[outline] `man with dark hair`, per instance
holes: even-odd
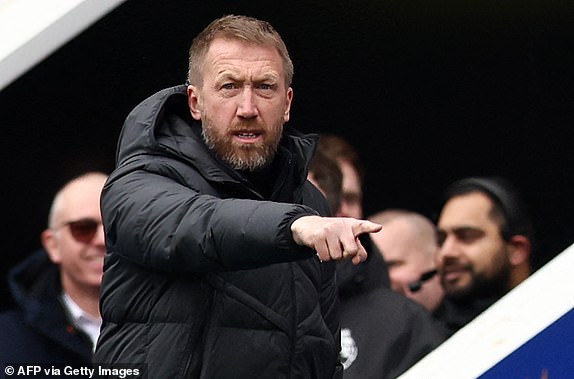
[[[362,201],[363,197],[362,185],[364,178],[365,172],[358,153],[354,147],[345,139],[339,135],[331,134],[322,134],[318,144],[318,150],[323,154],[337,162],[342,174],[342,194],[341,203],[336,215],[343,217],[363,218],[363,213]]]
[[[322,192],[326,199],[333,215],[336,214],[341,204],[342,198],[342,174],[337,163],[328,157],[320,150],[316,150],[315,154],[309,166],[308,180],[316,186]]]
[[[531,221],[515,187],[505,179],[495,178],[472,177],[457,181],[447,188],[438,221],[438,236],[439,241],[438,264],[441,281],[447,297],[439,310],[439,316],[452,334],[462,327],[528,277],[532,272],[530,260],[533,240]]]

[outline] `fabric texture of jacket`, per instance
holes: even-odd
[[[341,308],[341,334],[342,341],[341,358],[344,368],[344,379],[384,379],[397,377],[445,340],[445,332],[427,310],[419,304],[392,290],[388,276],[388,269],[380,252],[368,236],[361,241],[369,253],[368,259],[359,266],[354,266],[345,260],[337,264],[337,270]]]
[[[338,360],[340,337],[338,306],[334,263],[320,263],[311,249],[296,245],[291,236],[290,225],[297,217],[328,213],[328,205],[318,190],[306,181],[307,167],[315,148],[317,136],[303,135],[286,126],[270,175],[268,193],[264,194],[238,173],[219,161],[206,147],[201,138],[201,125],[190,118],[185,85],[160,91],[137,106],[126,119],[118,147],[117,166],[105,186],[102,195],[102,210],[107,246],[101,301],[103,324],[95,357],[95,363],[114,364],[144,364],[151,378],[331,378],[341,370]]]
[[[92,358],[92,343],[87,335],[73,327],[61,302],[62,291],[58,266],[51,262],[45,251],[41,250],[33,254],[11,270],[8,275],[8,280],[12,295],[17,305],[15,309],[5,311],[0,314],[0,360],[4,367],[10,363],[44,364],[49,367],[54,364],[62,364],[77,367],[88,367]],[[0,377],[4,377],[4,372],[2,368]]]

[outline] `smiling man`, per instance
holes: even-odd
[[[103,271],[105,245],[100,210],[100,197],[107,175],[97,172],[88,172],[68,182],[55,196],[50,211],[48,228],[40,236],[45,251],[38,251],[12,270],[9,275],[9,283],[18,308],[0,314],[0,329],[2,333],[0,340],[0,363],[61,364],[80,366],[90,365],[101,322],[99,307],[99,294]]]
[[[322,217],[330,213],[324,196],[305,178],[318,136],[304,134],[284,125],[290,118],[293,66],[281,37],[269,23],[245,16],[226,16],[212,22],[194,40],[190,49],[188,84],[158,92],[136,107],[126,119],[118,149],[118,164],[102,194],[102,212],[106,232],[107,254],[101,299],[103,324],[94,361],[112,366],[129,363],[145,365],[151,378],[335,378],[343,373],[338,357],[340,346],[340,329],[334,261],[348,259],[357,265],[368,257],[358,238],[361,234],[379,231],[381,226],[362,219]]]
[[[531,272],[530,258],[532,247],[532,226],[529,218],[516,190],[508,181],[501,178],[484,178],[474,177],[460,180],[452,184],[446,191],[445,200],[438,221],[438,237],[439,241],[438,264],[441,281],[447,296],[437,313],[452,333],[466,324],[529,276]]]

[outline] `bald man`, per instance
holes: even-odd
[[[438,308],[444,296],[444,291],[440,283],[438,275],[434,275],[435,271],[435,259],[438,248],[435,225],[428,219],[417,213],[405,210],[394,209],[383,211],[373,215],[369,219],[383,225],[383,232],[373,233],[371,237],[383,255],[388,267],[392,289],[402,294],[421,304],[432,313]]]
[[[6,363],[58,363],[81,366],[90,365],[101,322],[99,307],[99,293],[103,272],[103,263],[105,252],[104,236],[99,205],[101,191],[107,178],[105,174],[98,172],[89,172],[70,181],[57,192],[51,205],[47,229],[41,233],[41,240],[44,250],[37,252],[9,272],[9,283],[17,308],[0,314],[0,329],[2,333],[0,340],[0,356]]]

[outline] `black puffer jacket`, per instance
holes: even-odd
[[[106,185],[102,197],[102,210],[107,242],[107,252],[102,291],[101,306],[104,322],[95,358],[96,363],[146,363],[151,378],[332,378],[337,370],[340,338],[334,264],[321,264],[310,249],[297,246],[292,239],[290,225],[299,216],[328,213],[326,201],[306,179],[307,165],[314,151],[316,137],[304,136],[286,128],[274,164],[279,175],[271,179],[270,196],[265,198],[241,176],[217,160],[206,148],[200,136],[201,127],[190,118],[184,85],[161,91],[144,101],[128,116],[122,132],[117,158],[118,166]]]

